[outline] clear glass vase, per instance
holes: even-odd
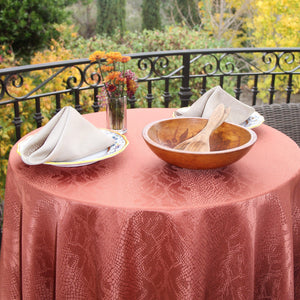
[[[122,96],[124,97],[112,98],[107,97],[106,100],[106,126],[107,128],[115,131],[121,134],[123,134],[127,132],[127,96]]]

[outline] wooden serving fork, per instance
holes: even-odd
[[[223,123],[228,116],[230,112],[230,107],[225,108],[225,106],[221,103],[215,108],[210,117],[206,125],[199,133],[192,137],[180,143],[174,147],[174,149],[181,150],[191,151],[196,152],[210,152],[210,147],[209,140],[211,133]]]

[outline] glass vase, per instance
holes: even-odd
[[[123,97],[113,98],[107,97],[106,100],[106,127],[111,130],[115,131],[121,134],[123,134],[127,132],[127,98],[128,97],[124,96]]]

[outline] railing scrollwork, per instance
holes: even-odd
[[[198,97],[210,88],[212,78],[214,83],[222,86],[227,84],[238,99],[243,93],[243,86],[249,79],[252,85],[247,88],[252,97],[252,105],[256,104],[257,98],[261,93],[260,77],[269,76],[269,86],[264,88],[269,94],[269,102],[274,101],[274,96],[278,89],[276,85],[280,80],[276,80],[277,76],[281,76],[281,82],[286,82],[282,89],[286,94],[286,102],[290,102],[293,91],[293,84],[295,77],[300,75],[300,48],[262,48],[257,49],[243,48],[239,49],[206,49],[169,51],[129,54],[132,58],[130,67],[137,75],[142,87],[138,90],[139,94],[128,100],[130,107],[135,107],[137,102],[144,101],[149,108],[157,101],[163,101],[163,105],[168,107],[171,102],[178,101],[180,106],[189,105],[194,94],[193,88],[197,87]],[[103,86],[102,79],[95,62],[91,62],[87,59],[79,59],[59,62],[0,69],[0,106],[12,104],[14,108],[14,122],[18,138],[20,138],[20,128],[22,121],[20,114],[19,103],[29,100],[34,100],[36,107],[34,117],[39,127],[43,118],[41,106],[44,97],[50,97],[54,98],[55,112],[60,111],[62,100],[65,96],[74,97],[74,107],[82,113],[83,107],[81,94],[90,89],[93,100],[90,106],[97,112],[102,104],[98,102],[97,96]],[[160,94],[157,95],[157,86],[161,87]],[[173,94],[175,85],[177,89],[177,94]],[[56,81],[55,90],[51,84]],[[287,78],[282,81],[283,75]],[[32,82],[37,83],[32,87]]]

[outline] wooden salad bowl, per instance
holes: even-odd
[[[256,141],[257,137],[254,131],[235,124],[225,122],[214,131],[210,137],[210,152],[195,152],[173,149],[177,144],[195,135],[206,126],[207,119],[188,117],[183,117],[179,118],[173,118],[156,121],[145,126],[143,130],[143,137],[146,143],[153,152],[161,159],[173,165],[184,168],[193,169],[208,169],[224,167],[235,162],[243,157],[250,149]]]

